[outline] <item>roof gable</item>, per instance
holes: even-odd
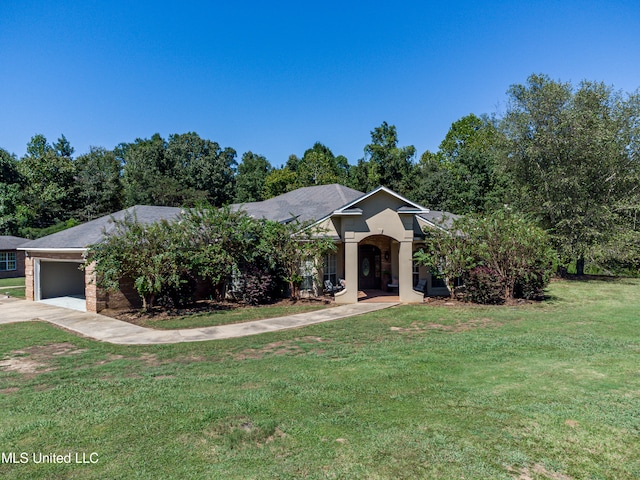
[[[375,189],[348,203],[337,209],[332,213],[335,215],[339,215],[344,214],[353,209],[357,205],[374,196],[380,194],[378,193],[383,192],[394,197],[405,204],[397,209],[398,213],[411,213],[413,214],[428,213],[429,209],[409,200],[401,195],[384,186],[380,186]]]

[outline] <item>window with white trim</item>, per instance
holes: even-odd
[[[17,270],[16,253],[14,252],[0,252],[0,271],[10,271]]]

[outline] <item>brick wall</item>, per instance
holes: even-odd
[[[25,252],[23,251],[7,250],[3,252],[16,252],[16,270],[4,271],[0,271],[0,279],[11,278],[16,278],[25,276]]]

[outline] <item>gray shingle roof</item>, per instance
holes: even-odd
[[[29,239],[20,237],[12,236],[0,236],[0,250],[15,250],[19,246],[25,243],[30,241]]]
[[[444,211],[431,210],[427,213],[423,213],[416,215],[419,217],[438,226],[448,229],[451,227],[453,221],[461,217],[458,215],[454,214]]]
[[[330,214],[337,209],[364,195],[362,192],[337,184],[304,187],[264,201],[230,205],[232,209],[242,209],[255,218],[264,218],[270,220],[282,222],[296,217],[301,221],[318,220]]]
[[[364,196],[362,192],[337,184],[304,187],[264,201],[230,205],[234,210],[242,209],[255,218],[263,218],[275,221],[286,221],[296,217],[302,221],[322,219],[342,207],[347,205]],[[20,249],[83,249],[100,242],[104,234],[114,230],[113,219],[121,220],[127,215],[135,215],[139,222],[149,224],[163,220],[171,220],[177,218],[184,209],[176,207],[146,206],[137,205],[54,234],[31,241],[21,239]],[[429,222],[437,223],[445,214],[451,220],[458,216],[445,212],[431,211],[418,215]],[[18,238],[16,237],[0,237],[1,238]]]
[[[25,249],[52,249],[75,248],[86,248],[101,241],[105,232],[112,232],[114,228],[112,218],[119,220],[125,219],[125,215],[135,215],[138,221],[145,224],[149,224],[163,220],[170,220],[177,217],[183,209],[176,207],[146,206],[137,205],[110,215],[104,216],[80,225],[34,240],[20,246]]]

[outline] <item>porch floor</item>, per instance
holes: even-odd
[[[358,291],[358,302],[371,303],[396,303],[400,301],[398,293],[392,292],[388,292],[380,290],[368,290],[364,291]]]

